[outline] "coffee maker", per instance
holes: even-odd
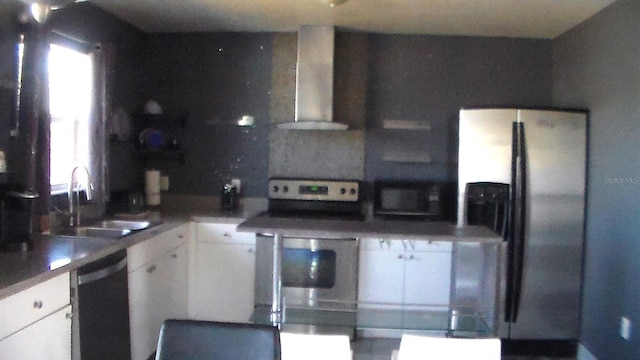
[[[32,249],[31,233],[34,202],[38,198],[38,194],[32,191],[19,188],[5,184],[0,185],[0,251],[7,252],[27,251]]]

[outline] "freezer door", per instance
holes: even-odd
[[[502,266],[501,294],[499,335],[503,338],[522,339],[574,339],[578,338],[584,227],[587,129],[585,113],[550,111],[503,109],[461,110],[459,123],[458,186],[458,226],[466,225],[466,184],[472,182],[493,182],[511,184],[512,125],[515,120],[524,123],[525,143],[525,158],[527,170],[525,211],[526,215],[523,272],[519,309],[516,323],[509,324],[504,322],[504,307],[506,256],[501,256],[505,262]]]
[[[462,226],[468,224],[466,217],[466,184],[478,182],[489,182],[509,184],[511,179],[511,153],[512,123],[517,120],[517,110],[511,109],[477,109],[475,110],[461,110],[459,122],[458,173],[458,204],[457,225]]]
[[[584,221],[586,165],[586,115],[582,113],[548,111],[518,110],[519,121],[524,124],[527,168],[527,201],[526,205],[527,223],[525,233],[524,266],[519,311],[516,323],[510,324],[509,337],[513,339],[578,339],[579,324]]]

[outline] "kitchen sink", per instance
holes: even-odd
[[[125,229],[108,228],[98,227],[79,227],[70,229],[73,236],[100,238],[104,238],[115,239],[120,238],[127,235],[131,233],[131,230]]]
[[[133,231],[146,229],[152,225],[152,223],[148,221],[141,221],[119,220],[104,220],[97,222],[90,225],[91,228],[97,228],[113,230],[126,230]]]
[[[56,231],[56,235],[61,235],[78,237],[95,238],[118,239],[138,231],[153,227],[159,224],[159,222],[120,220],[101,220],[85,226],[65,228],[60,229]]]

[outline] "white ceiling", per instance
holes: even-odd
[[[319,0],[88,0],[96,5],[147,32],[211,32],[225,31],[248,32],[295,32],[300,25],[324,24],[357,31],[410,34],[435,34],[540,38],[553,38],[580,23],[616,0],[350,0],[346,3],[332,8]]]

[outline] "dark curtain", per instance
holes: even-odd
[[[92,181],[95,191],[94,201],[102,208],[98,209],[104,214],[105,204],[108,200],[109,189],[108,178],[107,145],[108,147],[107,134],[107,129],[110,125],[112,111],[111,96],[113,84],[115,49],[114,44],[103,43],[96,45],[92,53],[94,68],[94,105],[91,112],[90,119],[90,160],[89,169],[92,176]]]
[[[24,45],[22,75],[22,80],[20,86],[20,105],[18,115],[19,131],[16,149],[15,176],[16,187],[22,191],[33,191],[40,195],[34,204],[34,224],[36,228],[48,227],[48,216],[50,204],[49,167],[50,120],[49,111],[48,77],[47,62],[48,55],[50,29],[48,25],[33,22],[24,27]]]

